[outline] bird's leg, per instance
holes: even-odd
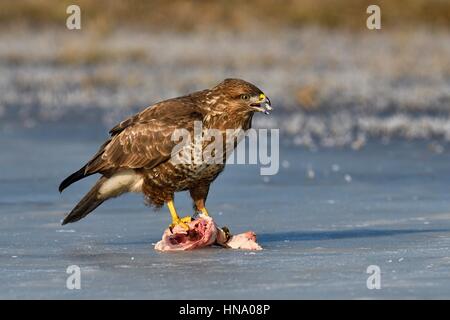
[[[171,229],[177,225],[179,225],[185,229],[185,230],[189,230],[189,226],[186,224],[192,221],[192,218],[189,216],[183,218],[179,218],[179,217],[176,211],[173,200],[169,200],[167,203],[172,219],[172,224],[168,227]]]
[[[199,199],[194,201],[196,210],[202,213],[203,215],[208,216],[209,216],[209,214],[205,206],[204,199]]]

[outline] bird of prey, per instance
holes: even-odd
[[[178,141],[173,141],[172,135],[176,129],[185,129],[192,134],[195,122],[200,122],[204,128],[220,130],[223,135],[227,129],[237,129],[248,130],[251,126],[253,116],[255,112],[269,113],[272,109],[270,101],[261,90],[251,83],[238,79],[226,79],[214,87],[157,103],[121,122],[110,130],[110,137],[99,149],[97,153],[80,169],[65,179],[59,186],[60,193],[72,183],[94,174],[102,175],[92,188],[65,218],[61,224],[71,223],[82,219],[105,201],[128,192],[143,193],[147,203],[157,208],[167,204],[172,218],[172,227],[178,224],[186,228],[191,217],[179,218],[174,205],[174,192],[189,191],[194,203],[194,210],[207,216],[209,215],[205,205],[210,185],[224,169],[225,162],[204,164],[190,163],[178,163],[173,161],[172,152]]]

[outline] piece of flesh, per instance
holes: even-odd
[[[227,234],[227,230],[218,227],[210,216],[200,215],[198,218],[188,223],[189,230],[177,225],[173,229],[169,228],[164,231],[162,238],[155,246],[156,250],[167,252],[168,251],[184,251],[198,249],[214,245],[222,246],[222,247],[234,249],[253,250],[263,250],[256,241],[256,236],[254,232],[250,231],[240,234],[231,236]]]

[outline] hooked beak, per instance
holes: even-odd
[[[259,112],[264,112],[267,116],[272,110],[271,103],[268,97],[267,98],[264,94],[260,94],[259,99],[260,100],[256,102],[251,104],[252,109]]]

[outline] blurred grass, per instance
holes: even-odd
[[[331,28],[343,28],[353,30],[364,30],[367,16],[366,9],[369,4],[378,4],[382,9],[382,27],[416,27],[421,25],[450,28],[450,1],[446,0],[334,0],[219,0],[213,1],[191,0],[148,0],[111,1],[103,0],[22,0],[20,1],[2,1],[0,5],[0,25],[5,26],[24,25],[30,27],[64,26],[67,16],[66,9],[69,4],[78,4],[82,12],[82,27],[96,31],[105,32],[124,27],[151,28],[150,31],[163,31],[167,30],[188,31],[203,29],[223,29],[240,30],[251,27],[268,28],[301,27],[307,25],[315,25]]]
[[[132,61],[136,62],[141,61],[148,61],[147,53],[143,49],[125,48],[118,50],[108,50],[100,45],[98,44],[92,44],[89,46],[77,47],[68,43],[59,51],[54,62],[62,64],[94,64],[107,61],[112,62],[117,62]]]

